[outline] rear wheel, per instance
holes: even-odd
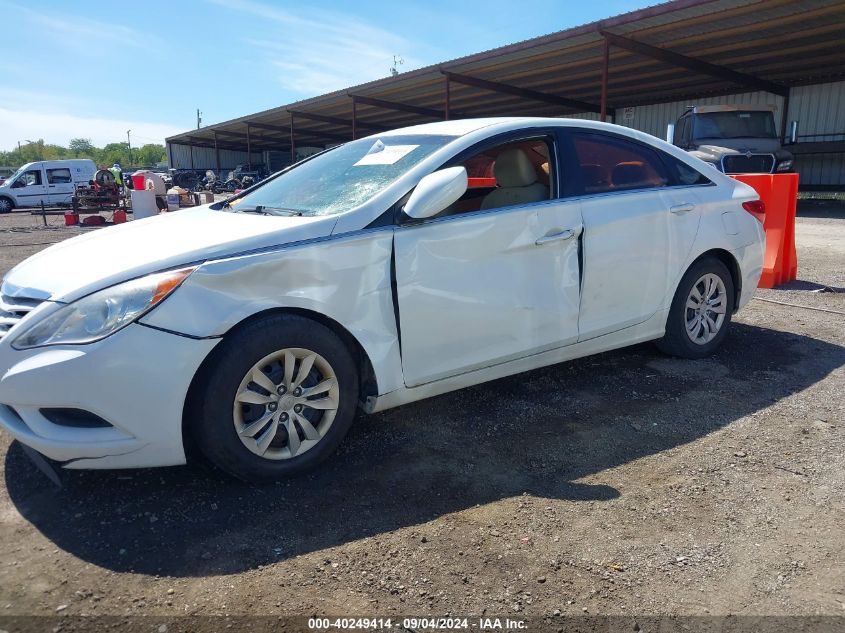
[[[2,196],[0,199],[0,213],[7,213],[11,212],[14,208],[14,202],[10,198]]]
[[[353,358],[341,340],[330,330],[321,324],[293,315],[274,315],[254,322],[226,338],[216,351],[189,415],[192,433],[203,453],[222,470],[246,481],[269,481],[308,471],[334,452],[351,425],[357,405],[358,377]]]
[[[658,347],[667,354],[692,359],[702,358],[711,354],[720,346],[726,335],[734,305],[734,285],[730,273],[723,263],[717,259],[708,257],[694,263],[681,280],[670,308],[664,337],[657,342]]]

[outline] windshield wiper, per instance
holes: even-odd
[[[278,207],[274,207],[262,205],[259,205],[252,209],[245,210],[245,212],[255,212],[262,213],[266,215],[284,216],[291,217],[297,217],[303,215],[302,211],[294,209]]]
[[[252,207],[237,205],[232,205],[228,200],[220,207],[223,209],[229,209],[233,212],[248,213],[254,213],[271,216],[283,216],[287,217],[302,216],[302,211],[292,209],[277,207],[273,207],[262,205],[257,205]]]

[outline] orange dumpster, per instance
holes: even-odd
[[[764,227],[766,239],[763,268],[758,288],[770,288],[797,279],[797,258],[795,244],[795,219],[799,176],[796,172],[784,174],[733,174],[732,177],[753,187],[758,193],[765,206],[765,214]]]

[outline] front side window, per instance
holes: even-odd
[[[20,184],[17,186],[25,186],[42,185],[42,179],[41,170],[28,170],[19,176],[15,182]]]
[[[573,138],[576,160],[580,169],[584,194],[664,187],[669,181],[665,168],[656,152],[646,146],[620,138],[606,135],[590,133],[575,133]]]
[[[56,169],[47,169],[47,179],[49,184],[66,184],[72,182],[71,173],[69,169],[65,168],[60,168]]]
[[[233,206],[235,211],[261,211],[272,214],[331,215],[345,212],[366,202],[380,192],[415,165],[434,152],[452,141],[456,137],[437,135],[388,135],[381,137],[371,137],[350,142],[313,158],[273,179],[240,199]]]
[[[554,189],[554,170],[550,168],[552,147],[550,139],[542,138],[509,142],[482,150],[459,163],[467,169],[468,189],[462,197],[439,215],[441,216],[522,205],[551,199]]]

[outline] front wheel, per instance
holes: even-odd
[[[0,213],[8,213],[13,210],[15,205],[11,199],[7,197],[0,197]]]
[[[216,465],[226,472],[246,481],[272,481],[309,470],[334,452],[351,425],[357,405],[358,379],[355,362],[344,343],[330,330],[319,323],[294,315],[273,315],[253,322],[227,337],[215,351],[189,412],[191,432],[203,453]]]
[[[683,277],[677,289],[668,315],[665,336],[656,343],[661,351],[674,356],[696,359],[711,355],[723,343],[734,307],[734,284],[730,273],[723,263],[717,259],[708,257],[695,262]]]

